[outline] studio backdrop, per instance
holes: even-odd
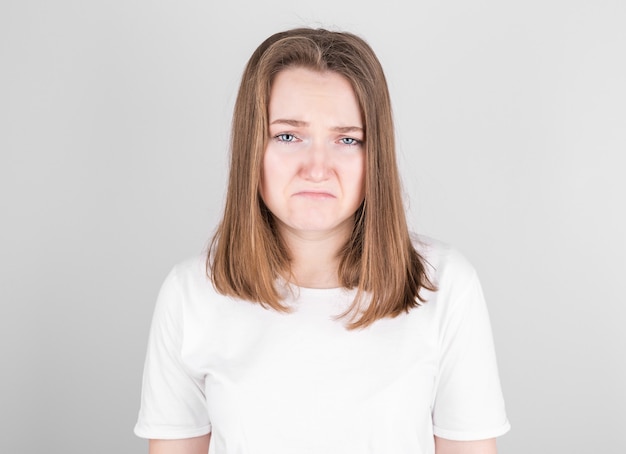
[[[454,245],[470,259],[481,277],[492,322],[503,389],[512,430],[498,441],[500,453],[626,453],[626,329],[626,239],[626,159],[626,4],[621,1],[386,1],[322,0],[315,2],[269,1],[7,1],[0,3],[0,347],[2,366],[0,393],[0,453],[147,453],[147,443],[132,434],[139,407],[141,377],[149,327],[158,289],[173,264],[204,251],[222,210],[226,182],[230,120],[239,79],[249,55],[264,38],[284,28],[311,26],[350,31],[366,39],[381,59],[391,91],[407,210],[412,229]]]

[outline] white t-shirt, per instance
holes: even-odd
[[[162,286],[153,318],[144,372],[141,406],[134,433],[143,438],[170,439],[194,437],[212,432],[210,452],[218,454],[371,454],[434,454],[433,435],[454,440],[476,440],[500,436],[509,430],[499,379],[488,313],[475,270],[459,252],[434,240],[421,237],[416,247],[433,268],[432,275],[440,290],[425,293],[427,303],[397,317],[381,319],[363,330],[347,330],[335,317],[349,307],[355,294],[354,290],[297,288],[285,301],[293,309],[291,313],[282,313],[217,293],[206,275],[204,256],[175,265]]]

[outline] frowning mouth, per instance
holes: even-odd
[[[303,190],[297,192],[292,195],[295,197],[300,197],[319,200],[337,198],[329,192],[325,191],[311,190]]]

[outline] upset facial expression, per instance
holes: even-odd
[[[351,230],[354,214],[364,199],[364,175],[365,171],[364,130],[359,105],[350,83],[346,78],[335,72],[318,72],[302,68],[290,68],[280,72],[273,81],[268,109],[269,117],[269,141],[264,155],[260,191],[263,201],[278,221],[278,227],[299,234],[323,234]]]

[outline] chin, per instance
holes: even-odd
[[[309,233],[332,231],[338,226],[331,225],[319,224],[315,223],[315,224],[308,223],[306,224],[298,224],[290,226],[292,230],[300,232],[311,232]]]
[[[295,222],[287,225],[289,229],[297,232],[308,233],[328,233],[348,228],[352,229],[352,223],[348,226],[347,221],[339,222],[312,222],[310,218],[305,221],[301,222]]]

